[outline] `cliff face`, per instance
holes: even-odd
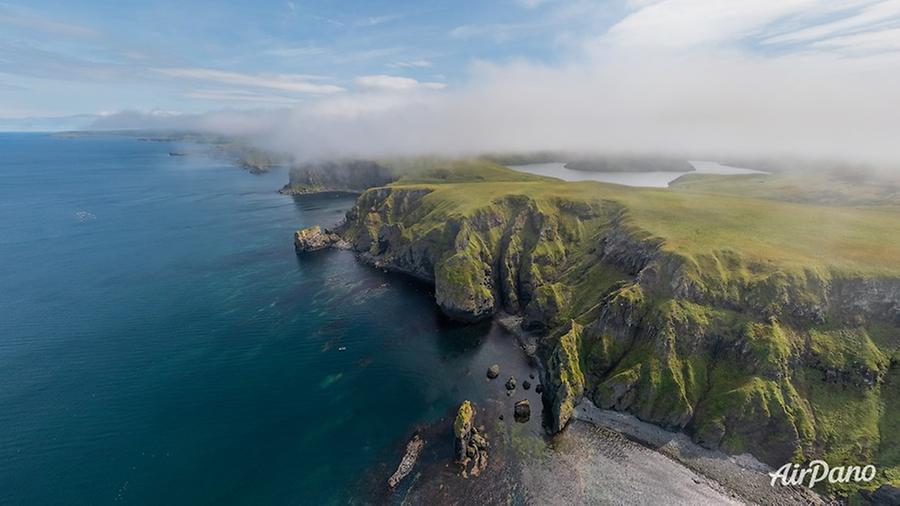
[[[376,162],[363,160],[345,160],[341,161],[329,161],[309,162],[292,167],[289,173],[289,182],[280,192],[287,194],[301,194],[331,191],[360,192],[370,188],[387,184],[395,180],[397,176],[392,169]]]
[[[546,363],[545,392],[552,431],[560,430],[569,421],[573,406],[586,396],[602,407],[631,412],[643,420],[690,433],[698,443],[732,453],[749,452],[771,465],[822,457],[830,463],[881,463],[887,480],[897,480],[899,435],[892,429],[898,409],[888,400],[897,397],[897,358],[894,345],[900,325],[900,277],[855,274],[825,268],[787,269],[774,264],[746,260],[737,252],[725,249],[688,257],[666,248],[666,242],[636,226],[623,205],[611,201],[532,197],[512,193],[459,212],[430,186],[375,188],[364,193],[337,232],[371,263],[434,282],[437,303],[450,318],[473,322],[502,310],[524,315],[526,326],[547,333],[540,349]]]

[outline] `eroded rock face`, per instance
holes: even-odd
[[[318,225],[295,231],[294,240],[295,250],[299,253],[310,252],[332,247],[346,247],[346,244],[338,234],[323,229]]]
[[[492,316],[496,309],[495,299],[491,286],[491,272],[481,260],[476,260],[465,254],[458,254],[450,257],[438,264],[435,271],[435,297],[438,305],[446,315],[455,320],[466,322],[475,322]]]
[[[557,284],[548,289],[545,280],[554,277],[565,259],[566,243],[582,231],[571,223],[571,219],[596,212],[591,207],[559,202],[568,220],[564,225],[559,216],[545,212],[528,199],[510,198],[469,216],[451,216],[428,227],[419,228],[417,219],[434,211],[428,197],[432,190],[425,188],[386,187],[369,190],[362,195],[338,232],[367,260],[379,267],[406,273],[434,283],[436,302],[445,314],[456,321],[472,322],[491,317],[500,309],[520,313],[530,306],[527,314],[533,315],[529,321],[543,328],[550,328],[567,303],[564,284]]]
[[[571,418],[575,407],[581,401],[585,387],[585,378],[580,366],[579,349],[583,327],[572,321],[569,330],[562,336],[547,362],[544,396],[550,407],[550,430],[555,433],[563,429]]]
[[[364,160],[323,160],[303,163],[290,168],[288,185],[281,189],[281,193],[291,195],[298,195],[314,193],[339,191],[344,192],[362,192],[370,188],[385,185],[396,179],[397,175],[390,169],[376,162]]]
[[[461,468],[461,473],[464,478],[471,476],[477,476],[486,468],[488,460],[487,449],[488,443],[483,433],[483,427],[479,429],[475,427],[476,410],[470,401],[466,400],[459,406],[453,427],[454,431],[457,462]]]

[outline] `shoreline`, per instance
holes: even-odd
[[[631,414],[598,408],[585,397],[575,408],[572,421],[558,434],[545,436],[549,442],[558,437],[575,439],[580,445],[597,446],[594,436],[577,426],[581,424],[602,430],[610,431],[667,459],[702,478],[701,482],[694,478],[695,485],[703,485],[725,497],[748,504],[771,505],[835,505],[841,503],[803,487],[789,487],[775,488],[770,486],[768,473],[773,469],[748,453],[737,455],[729,455],[721,451],[704,448],[694,442],[684,433],[672,432],[647,422],[643,422]],[[489,319],[517,341],[517,348],[538,371],[542,383],[546,373],[545,365],[537,352],[539,336],[521,328],[522,316],[503,312],[499,312]],[[421,278],[412,273],[380,265],[373,259],[357,252],[354,256],[358,261],[371,268],[385,270],[392,274],[415,279],[433,285],[433,281]]]
[[[729,455],[721,451],[707,449],[695,443],[684,433],[672,432],[653,424],[639,420],[636,416],[627,413],[601,409],[594,404],[585,397],[575,408],[572,422],[561,432],[566,432],[575,422],[606,430],[610,430],[667,458],[702,477],[708,486],[728,497],[752,504],[769,505],[836,505],[840,502],[801,486],[782,487],[776,488],[770,486],[768,473],[774,469],[750,454]],[[516,337],[523,352],[529,360],[534,362],[543,377],[545,365],[536,352],[538,337],[517,325],[523,320],[521,316],[500,312],[493,318],[504,330]],[[589,439],[579,436],[575,437],[581,440]]]
[[[808,488],[798,486],[772,488],[768,474],[773,469],[750,454],[730,455],[720,451],[704,448],[690,440],[686,434],[673,432],[643,421],[630,414],[598,408],[589,399],[584,399],[575,409],[574,420],[614,431],[666,457],[706,478],[734,496],[753,504],[770,505],[825,505],[840,504],[836,500],[820,495]]]
[[[766,474],[772,469],[748,453],[732,456],[720,451],[706,449],[695,443],[686,434],[671,432],[652,424],[644,422],[629,414],[598,409],[586,397],[576,406],[572,424],[558,434],[546,436],[546,441],[574,439],[590,446],[595,436],[585,435],[583,427],[571,427],[576,424],[585,423],[593,427],[606,429],[663,457],[704,479],[699,481],[694,479],[696,486],[706,481],[709,488],[731,498],[752,504],[812,504],[816,505],[837,504],[836,499],[819,495],[811,490],[799,487],[774,488],[769,485],[770,477]],[[540,336],[521,328],[522,316],[501,311],[496,313],[489,319],[517,340],[517,347],[539,372],[542,384],[546,375],[546,368],[538,353]],[[412,277],[433,286],[434,282],[415,273],[384,264],[367,254],[356,252],[357,260],[373,268]],[[583,473],[598,474],[597,469],[590,470],[590,464],[585,463]],[[600,471],[598,478],[607,478],[604,471]],[[647,466],[652,469],[655,463],[648,461]],[[600,441],[600,447],[607,443]]]

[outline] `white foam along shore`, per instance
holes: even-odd
[[[660,453],[715,482],[749,504],[806,505],[837,504],[830,499],[819,495],[807,488],[798,486],[771,486],[769,473],[773,469],[749,454],[731,455],[701,447],[684,434],[671,432],[625,413],[601,409],[585,398],[575,409],[575,419],[618,432]]]

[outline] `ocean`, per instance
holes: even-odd
[[[716,485],[668,457],[606,428],[576,420],[560,436],[548,437],[541,426],[541,395],[521,387],[525,380],[540,383],[538,367],[522,352],[522,337],[510,334],[496,321],[470,325],[453,324],[439,314],[429,285],[364,265],[346,250],[296,255],[291,238],[296,228],[337,223],[354,201],[354,195],[283,196],[276,192],[288,179],[284,168],[256,176],[208,153],[208,146],[146,141],[124,136],[62,136],[0,133],[0,505],[103,505],[560,504],[730,504],[736,501]],[[479,477],[463,478],[454,462],[452,423],[456,408],[465,399],[476,405],[476,423],[490,441],[488,467]],[[386,485],[414,433],[427,442],[412,472],[395,490]],[[523,399],[530,401],[532,416],[524,423],[514,420],[513,405]],[[493,364],[501,365],[501,377],[490,382],[485,371]],[[509,396],[502,384],[514,375],[520,386]],[[726,456],[712,455],[712,461],[728,464]]]
[[[284,169],[254,176],[227,161],[203,155],[169,156],[170,150],[203,151],[202,147],[115,137],[62,138],[44,134],[0,134],[0,495],[0,504],[340,504],[370,501],[373,479],[381,486],[400,460],[406,442],[418,427],[448,424],[435,458],[453,455],[448,418],[463,399],[498,398],[503,380],[487,383],[484,370],[494,361],[503,359],[504,374],[534,371],[518,350],[516,340],[495,325],[457,326],[443,320],[426,285],[364,266],[349,252],[325,251],[299,257],[293,252],[292,232],[301,226],[336,223],[355,199],[345,194],[290,198],[276,192],[288,179]],[[540,432],[539,415],[524,427],[536,437]],[[510,397],[506,424],[514,425]],[[539,412],[539,396],[527,392]]]

